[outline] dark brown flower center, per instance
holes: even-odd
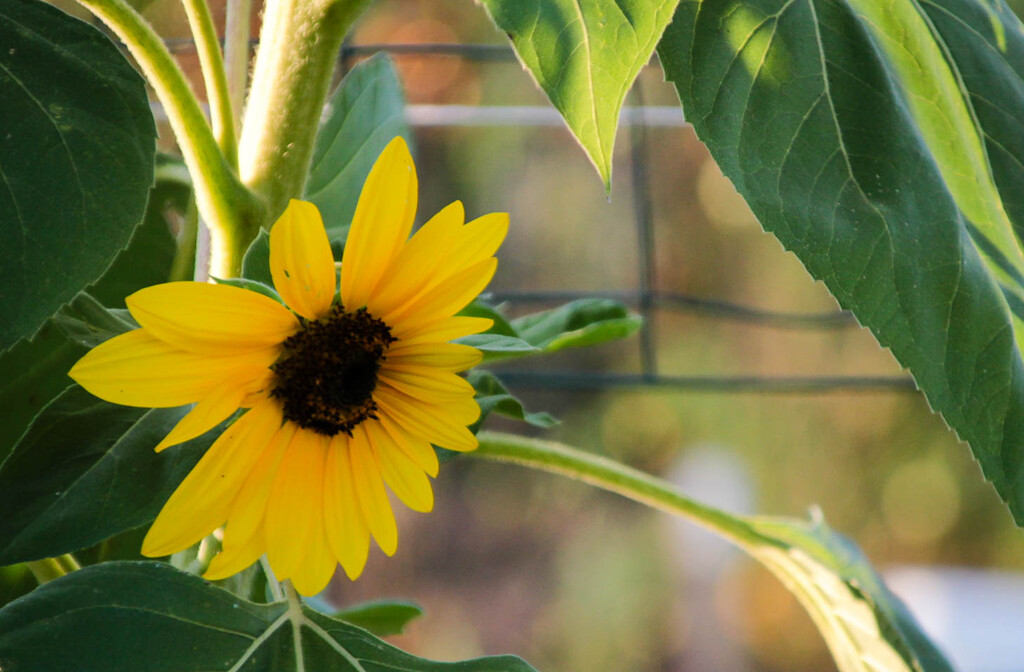
[[[278,378],[272,395],[282,400],[284,417],[307,429],[329,436],[343,432],[351,436],[351,430],[366,418],[376,418],[377,407],[372,397],[381,363],[388,347],[394,340],[387,325],[362,309],[349,313],[336,303],[326,316],[316,321],[302,321],[302,329],[285,341],[283,355],[272,367]]]

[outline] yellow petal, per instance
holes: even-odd
[[[407,366],[400,369],[382,369],[378,375],[380,381],[409,396],[430,403],[439,404],[454,398],[473,397],[475,393],[474,388],[464,379],[453,373],[419,366]]]
[[[489,213],[467,223],[460,231],[455,244],[451,248],[444,250],[446,267],[460,270],[469,267],[494,255],[507,235],[509,226],[509,215],[505,213]],[[443,252],[439,248],[438,253]]]
[[[397,528],[392,510],[384,487],[381,473],[366,436],[364,425],[354,428],[352,437],[349,442],[353,479],[360,506],[369,529],[383,552],[390,557],[397,550]]]
[[[341,277],[341,296],[343,304],[350,311],[365,306],[382,275],[409,236],[417,206],[417,179],[414,165],[405,142],[401,137],[396,137],[385,148],[370,171],[359,198],[344,250]]]
[[[214,357],[187,352],[160,341],[141,328],[115,337],[94,348],[79,360],[69,372],[69,376],[94,395],[108,401],[124,405],[143,407],[173,407],[195,402],[207,395],[220,382],[242,370],[270,366],[278,355],[272,350],[246,353],[235,357]]]
[[[227,524],[225,528],[225,544],[229,538],[240,541],[260,536],[261,554],[266,550],[261,532],[269,496],[282,459],[298,427],[292,422],[286,421],[277,431],[264,450],[249,474],[230,507]]]
[[[430,442],[405,430],[393,420],[390,416],[382,415],[379,420],[380,424],[391,436],[394,442],[407,456],[419,468],[431,477],[436,477],[439,469],[439,464],[436,452]]]
[[[470,398],[467,403],[452,403],[443,407],[423,403],[389,389],[385,386],[378,386],[373,393],[373,397],[383,414],[409,432],[442,447],[459,451],[473,451],[478,445],[475,436],[465,427],[479,416],[479,406]],[[471,414],[475,408],[475,415]]]
[[[127,297],[125,301],[132,315],[144,329],[157,338],[179,348],[201,354],[222,356],[243,354],[248,351],[263,350],[279,345],[299,328],[298,320],[289,310],[273,299],[252,291],[228,285],[217,285],[195,282],[172,282],[144,288]]]
[[[311,203],[292,199],[284,212],[270,231],[270,267],[275,287],[288,306],[298,314],[310,320],[318,319],[329,310],[335,293],[335,266],[330,244],[318,209]]]
[[[476,366],[482,359],[482,352],[470,346],[452,343],[416,343],[410,344],[405,341],[401,341],[392,345],[382,366],[382,370],[402,370],[408,366],[425,366],[444,371],[462,371]]]
[[[447,268],[447,251],[451,248],[464,221],[464,210],[461,202],[455,201],[438,213],[419,229],[402,247],[381,279],[377,288],[367,302],[369,313],[380,315],[392,311],[409,301],[433,284],[441,268]]]
[[[281,417],[276,400],[267,399],[249,411],[227,429],[217,440],[170,497],[145,537],[142,548],[142,555],[158,557],[181,550],[197,542],[226,520],[232,502],[253,466],[280,425]]]
[[[349,578],[355,580],[362,572],[368,556],[370,534],[360,507],[353,480],[348,437],[340,433],[331,440],[324,481],[324,512],[325,528],[328,544],[336,559],[340,562]]]
[[[167,447],[185,442],[208,431],[226,419],[237,410],[255,381],[262,380],[265,369],[241,373],[238,377],[229,378],[215,387],[192,408],[176,425],[171,431],[155,448],[158,453]]]
[[[450,277],[411,303],[392,313],[380,317],[383,321],[392,326],[393,335],[400,340],[407,337],[419,327],[449,318],[475,298],[487,285],[493,276],[497,266],[497,259],[489,258]]]
[[[314,535],[322,533],[321,514],[312,512],[314,508],[322,508],[322,488],[317,486],[323,483],[327,437],[305,429],[299,429],[294,435],[280,465],[267,506],[265,526],[268,559],[279,580],[290,578],[301,570],[306,550]]]
[[[208,580],[218,580],[226,578],[242,571],[257,561],[263,553],[263,542],[262,535],[253,535],[243,542],[235,544],[231,542],[226,529],[225,532],[223,548],[211,561],[203,577]]]
[[[430,512],[433,507],[433,494],[429,481],[424,473],[394,442],[391,436],[383,429],[379,423],[370,421],[364,424],[366,434],[383,478],[392,491],[412,510],[420,512]]]
[[[319,465],[318,480],[304,484],[309,493],[302,513],[309,518],[310,531],[302,548],[302,560],[291,575],[292,582],[298,592],[304,596],[312,596],[323,590],[333,575],[338,564],[330,550],[326,537],[324,514],[324,492],[322,487],[329,439],[318,435],[320,442],[320,455],[322,459]]]
[[[431,343],[441,343],[465,336],[486,331],[493,325],[493,320],[486,318],[459,316],[455,316],[447,319],[413,328],[407,328],[399,343],[407,346]]]

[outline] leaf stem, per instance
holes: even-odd
[[[64,555],[56,557],[26,562],[27,566],[40,585],[47,583],[55,579],[80,569],[80,566],[76,559],[70,554],[64,554]]]
[[[274,601],[282,601],[286,598],[282,588],[282,584],[277,580],[268,560],[266,555],[262,555],[259,561],[267,580],[267,584]]]
[[[368,4],[370,0],[267,0],[239,147],[240,173],[243,183],[263,198],[267,205],[265,226],[273,221],[284,209],[290,198],[301,197],[310,165],[320,115],[326,99],[342,41],[350,26]]]
[[[263,217],[262,204],[241,183],[222,154],[199,105],[182,72],[160,38],[143,18],[123,0],[78,0],[103,21],[127,46],[163,105],[185,161],[194,181],[197,205],[201,216],[211,229],[212,251],[211,272],[220,277],[233,277],[239,275],[243,255],[250,241],[255,237]]]
[[[693,500],[662,480],[603,457],[584,452],[559,443],[500,433],[480,432],[477,436],[480,447],[467,455],[525,466],[566,476],[621,495],[627,498],[665,512],[682,516],[715,532],[739,546],[748,549],[754,545],[778,545],[774,541],[756,532],[751,525],[741,518]]]
[[[223,57],[221,52],[216,30],[210,10],[206,0],[182,0],[197,49],[210,109],[210,115],[214,137],[221,152],[233,170],[237,170],[237,144],[233,111]]]

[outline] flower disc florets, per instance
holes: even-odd
[[[367,418],[377,418],[378,408],[371,395],[377,383],[377,375],[388,347],[394,340],[387,325],[361,308],[353,312],[346,312],[340,304],[334,304],[329,312],[319,320],[303,320],[301,329],[284,341],[282,357],[271,367],[277,377],[276,387],[271,394],[282,401],[284,417],[303,427],[327,436],[333,436],[342,432],[350,436],[354,427]]]

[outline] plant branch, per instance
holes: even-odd
[[[342,41],[350,26],[368,4],[370,0],[267,0],[239,148],[242,182],[266,200],[267,208],[265,226],[273,221],[284,209],[289,199],[302,196],[311,160],[319,119],[326,99]]]
[[[632,500],[671,514],[680,515],[717,533],[741,547],[748,548],[752,545],[773,545],[777,543],[759,534],[743,519],[693,500],[662,480],[611,460],[557,443],[494,432],[480,432],[477,436],[480,447],[467,455],[525,466],[566,476],[621,495]]]
[[[221,152],[199,105],[179,67],[159,37],[142,17],[123,0],[78,0],[81,4],[102,20],[127,46],[163,105],[194,183],[197,204],[200,214],[211,229],[212,253],[211,272],[219,277],[233,277],[239,275],[244,252],[258,231],[263,216],[261,203],[240,182]]]
[[[233,170],[237,170],[237,146],[234,116],[223,59],[214,22],[206,0],[182,0],[196,45],[210,109],[210,115],[214,137],[223,155]]]

